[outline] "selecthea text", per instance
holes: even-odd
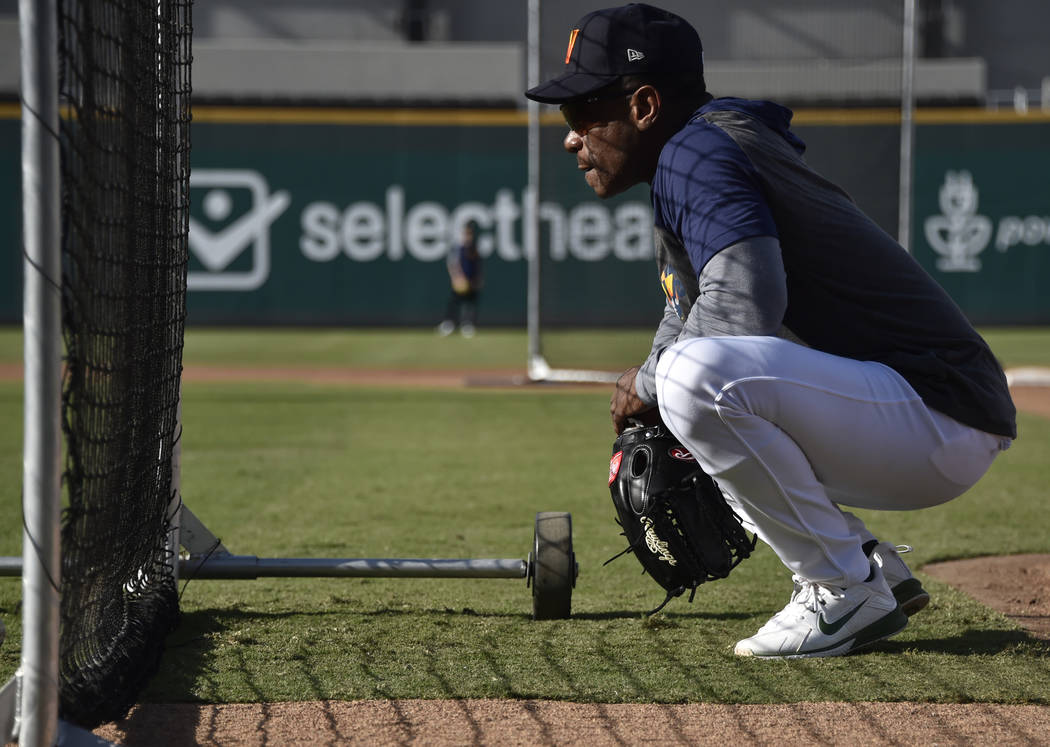
[[[459,236],[462,226],[473,219],[478,225],[478,250],[483,257],[494,256],[509,262],[525,259],[524,229],[525,195],[516,196],[512,189],[498,189],[491,204],[467,201],[450,209],[435,201],[425,201],[406,207],[404,189],[392,184],[386,191],[383,205],[365,201],[355,202],[344,208],[325,201],[312,202],[302,210],[300,248],[305,257],[316,262],[334,261],[341,254],[358,263],[382,259],[398,261],[408,257],[424,262],[443,261]],[[651,207],[642,202],[625,202],[612,207],[596,202],[585,202],[568,209],[555,202],[539,203],[540,245],[551,259],[596,262],[612,257],[622,260],[650,260],[653,256]]]

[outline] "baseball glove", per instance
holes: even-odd
[[[614,442],[609,475],[609,485],[618,521],[629,544],[627,548],[605,564],[631,551],[636,555],[644,570],[667,592],[664,601],[648,614],[655,614],[671,600],[689,590],[691,603],[697,586],[707,581],[723,578],[754,550],[757,538],[749,537],[712,478],[703,471],[692,456],[663,425],[628,428]]]
[[[451,280],[453,291],[459,295],[466,295],[470,290],[470,282],[464,275],[455,275]]]

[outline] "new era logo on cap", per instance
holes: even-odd
[[[645,57],[644,53],[634,49],[628,48],[627,51],[627,57],[628,61],[636,61],[644,59]]]

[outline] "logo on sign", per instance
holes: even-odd
[[[924,226],[926,239],[933,250],[941,255],[936,264],[938,269],[945,272],[976,272],[980,270],[981,264],[977,257],[988,245],[992,232],[992,222],[988,217],[978,214],[978,191],[968,171],[946,172],[944,182],[939,193],[939,204],[942,214],[928,217]]]
[[[267,280],[270,270],[270,226],[289,206],[291,198],[287,191],[271,193],[263,175],[251,170],[216,170],[201,169],[190,172],[191,210],[188,241],[191,254],[204,269],[188,271],[187,282],[188,290],[254,290]]]
[[[940,255],[935,266],[943,272],[978,272],[982,265],[977,256],[991,244],[997,252],[1004,253],[1014,247],[1023,246],[1029,247],[1050,245],[1050,215],[1004,215],[995,220],[978,212],[978,189],[970,171],[948,171],[939,192],[939,203],[941,214],[928,217],[924,222],[924,234],[931,248]]]

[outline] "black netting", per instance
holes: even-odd
[[[67,363],[63,389],[63,421],[67,450],[64,480],[69,502],[62,519],[60,710],[62,718],[89,727],[124,716],[158,666],[165,638],[178,620],[178,603],[168,534],[174,494],[171,459],[175,443],[185,315],[188,215],[191,0],[59,0],[62,212],[62,311]]]

